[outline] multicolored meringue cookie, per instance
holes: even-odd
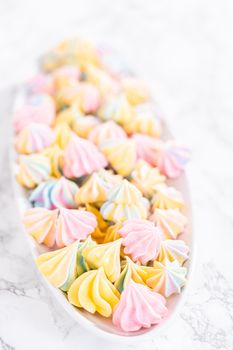
[[[125,77],[127,78],[123,78],[121,82],[123,87],[123,90],[128,100],[131,105],[136,105],[141,104],[149,100],[150,98],[150,94],[148,89],[142,80],[139,79],[134,77]]]
[[[141,193],[137,188],[125,179],[121,183],[113,187],[110,191],[108,195],[108,200],[102,205],[101,209],[101,213],[106,220],[116,222],[122,222],[128,219],[132,219],[139,218],[145,219],[147,216],[147,211],[145,207]]]
[[[138,159],[142,159],[148,163],[153,166],[156,166],[157,162],[158,154],[159,153],[162,146],[162,141],[153,137],[147,135],[139,134],[133,134],[132,138],[136,144],[137,156]]]
[[[155,193],[156,187],[157,185],[165,182],[165,176],[161,175],[159,169],[151,166],[146,162],[141,159],[137,161],[137,162],[134,169],[131,174],[131,183],[132,183],[141,191],[144,196],[150,198]]]
[[[25,154],[29,154],[36,153],[41,151],[45,148],[50,146],[54,141],[55,137],[54,133],[50,127],[45,124],[35,123],[31,123],[28,125],[20,131],[16,138],[16,149],[18,153]]]
[[[166,297],[168,297],[173,294],[178,294],[181,292],[181,288],[186,284],[186,280],[187,268],[181,267],[179,263],[175,260],[171,262],[167,260],[162,263],[158,262],[159,261],[154,261],[153,268],[153,272],[150,277],[146,280],[148,286],[153,289],[153,290],[162,294]]]
[[[68,124],[66,122],[62,122],[57,125],[56,125],[54,129],[55,135],[55,142],[63,151],[71,140],[72,131]]]
[[[183,240],[177,240],[169,239],[167,240],[162,241],[161,249],[158,257],[158,261],[163,262],[167,260],[171,261],[177,260],[181,266],[188,258],[189,250],[189,248]]]
[[[31,79],[29,81],[27,84],[27,88],[30,94],[46,94],[53,95],[54,91],[54,84],[52,76],[48,74],[43,73],[39,73],[36,75]]]
[[[108,160],[110,164],[117,173],[123,176],[127,176],[130,174],[134,167],[136,162],[136,146],[133,140],[127,139],[116,139],[114,140],[110,140],[106,141],[102,144],[101,144],[100,148]]]
[[[89,239],[86,242],[82,243],[78,241],[75,242],[66,247],[51,252],[45,253],[37,257],[36,262],[38,268],[44,277],[54,286],[66,292],[74,281],[80,274],[85,272],[89,270],[82,256],[82,248],[92,243]]]
[[[126,256],[125,258],[126,260],[125,264],[119,277],[114,284],[121,294],[130,283],[132,279],[134,282],[146,285],[146,281],[150,275],[150,273],[151,267],[139,265],[134,263],[130,258]]]
[[[83,138],[89,138],[89,136],[91,133],[100,123],[99,118],[98,120],[95,116],[89,115],[86,116],[77,118],[76,118],[72,126],[73,131],[79,136]]]
[[[80,188],[78,192],[77,191],[75,199],[78,205],[79,204],[84,204],[88,203],[95,204],[98,206],[107,200],[108,186],[105,181],[101,178],[97,172],[95,172],[90,176]]]
[[[80,109],[75,106],[71,105],[73,106],[66,107],[60,110],[57,114],[55,122],[55,126],[57,126],[61,124],[65,124],[72,129],[74,124],[77,118],[84,117],[83,113],[81,113]]]
[[[76,105],[83,113],[88,114],[95,113],[98,109],[100,106],[101,102],[101,98],[100,94],[98,90],[94,85],[87,82],[80,82],[77,91],[77,93],[74,98],[72,102],[72,105]]]
[[[122,223],[116,223],[116,224],[109,226],[106,231],[105,234],[104,238],[103,243],[107,243],[112,242],[122,237],[121,236],[119,233],[119,229],[122,227]]]
[[[51,172],[51,167],[50,162],[48,158],[42,155],[38,154],[33,154],[31,155],[24,155],[20,156],[19,160],[19,164],[17,174],[17,181],[24,187],[29,188],[27,189],[32,189],[38,185],[42,182],[48,180],[50,176]]]
[[[165,184],[160,184],[156,186],[156,192],[152,199],[152,206],[155,211],[156,208],[163,209],[179,209],[183,208],[185,204],[184,201],[182,194],[177,190],[173,187],[166,186]]]
[[[160,170],[162,174],[166,175],[169,178],[175,178],[179,177],[184,170],[185,166],[189,160],[190,158],[190,150],[186,147],[178,145],[175,141],[167,141],[167,142],[163,144],[163,146],[158,154],[156,163]]]
[[[80,86],[78,82],[70,84],[69,84],[57,90],[55,96],[54,94],[54,98],[56,106],[57,111],[59,111],[59,116],[58,115],[59,120],[61,119],[68,118],[68,116],[65,112],[65,115],[61,112],[65,109],[71,108],[73,103],[73,102],[80,91]],[[80,107],[75,105],[75,109],[78,109],[81,114],[81,112]],[[61,117],[60,113],[62,113]]]
[[[138,219],[125,220],[119,232],[123,239],[122,243],[124,247],[124,253],[131,256],[133,261],[146,265],[150,261],[156,259],[160,252],[162,239],[160,230],[154,224],[154,223],[148,220]]]
[[[43,243],[50,248],[56,246],[61,248],[70,244],[77,240],[85,240],[94,230],[97,225],[96,217],[91,213],[84,210],[79,210],[60,208],[61,209],[50,210],[43,208],[34,208],[26,211],[24,218],[24,224],[27,230],[40,244]],[[46,221],[49,221],[49,226]]]
[[[53,76],[54,88],[57,90],[62,88],[76,83],[80,78],[81,73],[77,65],[66,65],[62,66],[53,71],[52,76]]]
[[[97,270],[92,270],[87,272],[83,274],[74,281],[68,291],[68,299],[71,304],[79,308],[83,308],[92,314],[96,312],[105,317],[110,317],[115,307],[119,303],[120,294],[111,282],[107,278],[105,274],[104,269],[102,267]]]
[[[38,207],[43,207],[48,209],[65,208],[69,209],[73,209],[77,207],[75,200],[75,196],[78,191],[78,186],[74,182],[69,180],[64,177],[59,178],[61,179],[55,180],[50,180],[46,182],[41,183],[30,195],[29,199],[33,206]]]
[[[109,243],[101,244],[91,247],[86,247],[83,251],[83,256],[86,261],[88,265],[92,269],[97,269],[95,268],[103,267],[107,277],[111,282],[115,282],[119,278],[121,269],[120,264],[120,251],[122,239],[117,240]]]
[[[159,324],[162,320],[167,314],[168,310],[166,306],[166,299],[160,294],[150,290],[147,286],[131,281],[131,282],[122,293],[121,296],[120,301],[117,305],[114,311],[112,320],[114,325],[120,328],[126,332],[132,332],[137,331],[142,328],[149,328],[155,324]]]
[[[50,95],[42,94],[40,95],[32,95],[29,99],[26,105],[22,107],[14,113],[13,120],[14,128],[17,133],[33,122],[36,123],[41,123],[50,126],[53,124],[55,117],[55,107],[54,102]]]
[[[73,134],[71,140],[67,146],[65,150],[64,157],[64,174],[69,178],[78,178],[83,176],[88,175],[103,168],[107,166],[107,161],[104,155],[99,151],[95,145],[88,140],[79,137]]]
[[[133,119],[133,109],[128,102],[125,96],[123,95],[120,95],[112,97],[106,101],[100,109],[98,113],[98,116],[102,119],[106,121],[108,120],[112,120],[124,126],[125,125],[131,122],[133,122],[132,117]]]
[[[94,206],[87,203],[86,206],[85,204],[87,210],[95,215],[97,220],[97,225],[94,231],[91,235],[91,236],[95,241],[99,243],[103,243],[104,240],[106,235],[106,229],[107,229],[109,224],[103,218],[99,210]]]
[[[93,129],[89,136],[89,140],[91,141],[98,146],[100,146],[104,142],[108,140],[115,139],[124,139],[128,138],[124,130],[112,120],[111,120],[97,126],[97,127]]]
[[[56,144],[53,145],[48,148],[47,148],[42,152],[42,156],[43,155],[49,159],[51,167],[51,176],[58,178],[62,176],[64,163],[64,151]]]
[[[158,226],[163,234],[164,237],[168,239],[176,239],[178,235],[179,235],[184,232],[185,227],[187,223],[187,218],[177,209],[168,209],[166,210],[157,208],[151,218],[154,222],[155,221]]]
[[[102,169],[98,171],[99,178],[100,177],[106,183],[109,188],[111,188],[116,185],[120,183],[122,181],[123,177],[121,175],[117,174],[115,174],[112,170],[108,170]]]

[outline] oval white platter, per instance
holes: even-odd
[[[142,329],[139,331],[131,333],[126,333],[114,327],[110,319],[102,317],[97,314],[91,314],[82,309],[77,308],[71,305],[67,300],[65,293],[54,287],[40,274],[41,278],[45,286],[63,308],[78,324],[94,334],[116,342],[122,342],[126,344],[131,343],[137,343],[146,339],[151,339],[156,337],[161,332],[165,333],[166,329],[176,317],[185,301],[185,297],[189,286],[194,264],[194,249],[195,239],[192,224],[192,215],[190,194],[187,177],[184,173],[176,180],[168,181],[169,185],[173,186],[182,192],[186,205],[184,212],[188,219],[188,224],[183,234],[178,237],[183,240],[184,240],[190,249],[190,253],[189,258],[184,265],[188,268],[187,280],[187,284],[182,290],[181,294],[174,295],[168,298],[167,306],[169,311],[165,319],[158,325],[153,326],[149,329]],[[18,204],[19,210],[22,216],[26,209],[30,207],[30,203],[28,200],[27,192],[14,180],[14,188]],[[36,257],[49,250],[44,246],[39,244],[25,232],[26,240],[30,249],[34,262]],[[14,105],[14,111],[20,105],[22,105],[25,98],[25,92],[23,87],[20,92],[17,94]],[[172,134],[163,120],[164,139],[172,138]],[[13,168],[17,167],[16,162],[14,163]],[[12,157],[13,160],[17,155],[15,153],[15,157]]]

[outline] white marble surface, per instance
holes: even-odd
[[[35,270],[21,231],[15,200],[13,194],[9,155],[10,125],[10,108],[14,94],[12,87],[27,78],[38,55],[57,40],[71,34],[79,34],[97,41],[111,43],[146,80],[160,104],[176,137],[185,142],[193,149],[193,160],[188,169],[188,173],[193,201],[195,230],[197,237],[197,257],[195,275],[186,303],[175,323],[164,334],[145,344],[143,348],[163,350],[171,349],[188,350],[228,350],[233,349],[233,284],[232,261],[233,231],[233,166],[232,162],[233,140],[233,101],[232,97],[233,61],[232,33],[233,29],[233,0],[175,0],[132,0],[60,1],[0,0],[0,87],[1,91],[0,110],[0,296],[0,349],[7,350],[55,349],[60,350],[87,349],[118,349],[119,345],[110,343],[93,337],[76,324],[56,303],[42,286]]]

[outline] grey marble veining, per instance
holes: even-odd
[[[182,350],[233,350],[233,289],[232,258],[233,232],[233,167],[232,163],[233,139],[233,107],[232,90],[233,72],[232,23],[233,7],[232,1],[185,0],[169,1],[140,0],[114,1],[105,0],[91,1],[41,1],[15,0],[0,2],[0,214],[0,349],[7,350],[54,349],[58,350],[89,349],[118,349],[119,345],[110,343],[94,337],[73,321],[60,307],[41,283],[22,233],[13,190],[9,146],[11,141],[10,112],[16,86],[30,76],[36,60],[43,50],[65,36],[77,33],[98,42],[102,39],[117,49],[148,83],[161,107],[175,136],[188,144],[193,150],[193,160],[188,169],[194,212],[194,222],[197,244],[196,269],[186,303],[176,321],[160,336],[142,346],[146,349],[161,350],[173,349]]]

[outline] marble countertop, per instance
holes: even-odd
[[[87,349],[118,349],[119,345],[110,343],[94,337],[74,322],[56,303],[42,285],[33,264],[20,227],[16,203],[13,192],[9,148],[11,131],[10,124],[10,111],[17,86],[28,77],[37,58],[45,49],[60,39],[77,33],[96,41],[103,41],[115,47],[147,82],[160,105],[176,138],[188,144],[193,149],[193,160],[187,171],[191,190],[194,213],[194,227],[197,238],[196,266],[191,288],[185,305],[177,319],[163,334],[142,346],[146,349],[161,350],[179,350],[233,350],[233,285],[232,262],[233,230],[233,165],[232,161],[233,141],[233,105],[232,92],[233,70],[232,23],[233,5],[231,0],[220,1],[196,0],[161,1],[157,0],[125,0],[111,1],[107,0],[41,1],[18,0],[0,1],[0,183],[0,349],[7,350],[53,349],[60,350]],[[130,346],[120,347],[129,350]]]

